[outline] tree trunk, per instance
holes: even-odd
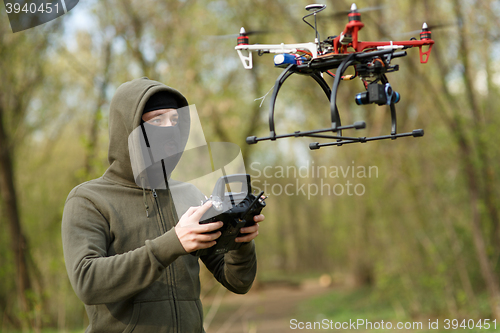
[[[19,304],[24,317],[27,318],[32,309],[27,293],[31,288],[31,283],[28,270],[27,259],[28,251],[27,242],[21,227],[18,209],[16,193],[14,182],[14,174],[11,155],[10,145],[7,139],[3,122],[4,118],[4,110],[0,104],[0,194],[2,198],[3,210],[5,211],[6,219],[9,228],[11,243],[11,249],[14,255],[14,259],[16,268],[16,284]],[[23,327],[29,326],[29,320],[23,319]]]
[[[477,99],[477,92],[474,88],[473,83],[474,78],[471,73],[473,66],[470,65],[470,59],[469,55],[470,51],[468,36],[464,26],[465,22],[462,13],[460,4],[458,0],[454,0],[454,9],[456,16],[458,22],[463,22],[459,26],[459,30],[458,34],[460,43],[459,56],[464,67],[463,74],[463,78],[468,106],[471,109],[473,129],[473,139],[477,149],[480,170],[478,179],[482,179],[481,198],[484,203],[492,225],[492,245],[495,249],[495,254],[500,253],[500,224],[498,210],[495,203],[492,174],[491,170],[491,164],[488,157],[487,146],[484,140],[481,136],[481,132],[484,128],[484,117],[481,113],[479,103]]]
[[[93,111],[88,143],[84,166],[85,173],[84,178],[92,177],[93,165],[96,153],[96,149],[98,144],[98,132],[101,115],[101,109],[106,101],[106,91],[108,87],[110,78],[109,75],[109,70],[111,63],[111,47],[112,41],[106,41],[104,44],[104,49],[103,78],[100,85],[97,99],[94,111]]]
[[[472,216],[471,221],[472,236],[482,276],[487,287],[492,316],[497,319],[500,319],[500,294],[492,268],[486,250],[486,245],[481,227],[482,224],[479,209],[481,192],[477,183],[476,171],[472,148],[470,143],[465,136],[465,132],[466,128],[463,124],[458,114],[460,109],[453,97],[447,89],[443,74],[441,72],[442,81],[441,83],[444,96],[450,104],[450,108],[457,111],[453,115],[448,116],[441,112],[443,119],[447,119],[446,123],[458,146],[459,155],[468,189],[470,206]],[[429,80],[427,80],[428,94],[433,96],[438,105],[437,110],[441,110],[437,90],[433,88]],[[440,57],[436,53],[436,59],[440,68]]]
[[[469,48],[466,32],[464,26],[464,21],[459,0],[453,0],[455,14],[458,22],[463,22],[459,26],[460,46],[459,53],[464,67],[463,74],[463,79],[465,84],[467,101],[473,117],[473,139],[476,145],[479,163],[478,172],[476,172],[473,163],[473,156],[466,157],[464,165],[470,191],[472,214],[472,234],[482,274],[488,291],[490,304],[493,317],[500,320],[500,291],[490,262],[486,250],[487,246],[482,233],[482,221],[479,206],[482,200],[487,208],[491,222],[494,231],[498,233],[498,223],[499,225],[497,210],[493,198],[493,191],[491,187],[493,184],[489,182],[488,171],[489,162],[484,141],[481,137],[482,123],[482,118],[472,82],[471,69],[469,58],[470,46]],[[476,179],[482,179],[483,188],[481,189]],[[494,248],[498,248],[498,244],[493,243]]]

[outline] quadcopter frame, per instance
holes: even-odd
[[[339,146],[351,143],[364,143],[370,141],[389,139],[395,139],[408,136],[421,137],[425,132],[420,128],[407,133],[397,133],[397,121],[395,104],[399,101],[400,97],[398,93],[393,91],[386,77],[386,73],[398,71],[399,65],[389,65],[393,58],[407,56],[405,49],[413,47],[419,47],[420,63],[427,63],[434,42],[431,38],[431,32],[424,22],[419,40],[413,38],[408,41],[388,41],[368,42],[358,41],[358,32],[365,26],[361,21],[361,15],[354,3],[348,15],[349,21],[339,36],[330,37],[323,42],[319,42],[319,35],[316,22],[316,14],[325,9],[327,5],[313,4],[305,7],[311,13],[303,17],[303,21],[312,27],[315,31],[316,37],[314,43],[285,44],[257,44],[249,45],[249,40],[244,28],[241,28],[237,43],[236,49],[244,67],[248,69],[252,68],[252,51],[258,51],[260,56],[264,53],[277,53],[274,60],[276,67],[287,67],[276,80],[271,100],[271,107],[269,113],[269,136],[263,137],[250,136],[245,140],[249,144],[254,144],[260,141],[273,140],[290,137],[308,137],[337,140],[332,142],[324,143],[313,142],[308,146],[312,150],[334,145]],[[327,96],[330,102],[331,126],[327,128],[307,131],[296,131],[292,133],[277,135],[275,128],[275,107],[277,96],[284,82],[294,73],[311,76],[319,85]],[[343,136],[342,131],[349,129],[361,129],[366,127],[365,121],[358,121],[351,125],[342,126],[336,101],[340,80],[351,80],[357,76],[361,77],[365,85],[366,92],[356,95],[356,101],[358,105],[368,104],[389,105],[391,114],[391,135],[368,137],[353,137]],[[334,77],[334,81],[331,89],[323,77],[324,72]],[[342,76],[351,65],[355,68],[355,75]],[[314,26],[304,19],[314,14]],[[243,55],[242,50],[248,51],[248,56]],[[329,71],[336,68],[335,76]]]
[[[245,140],[249,144],[254,144],[260,141],[273,140],[290,137],[308,137],[338,140],[334,142],[322,143],[315,142],[308,145],[311,150],[318,149],[322,147],[335,145],[340,146],[351,143],[364,143],[370,141],[389,139],[395,139],[408,136],[419,137],[424,136],[424,131],[420,128],[408,133],[397,133],[397,120],[395,104],[391,101],[389,104],[391,112],[391,134],[387,135],[371,137],[350,137],[342,135],[342,130],[353,129],[362,129],[366,127],[365,121],[358,121],[351,125],[342,126],[340,116],[336,102],[338,89],[344,73],[348,67],[355,66],[357,71],[364,71],[363,66],[374,61],[374,59],[382,59],[386,65],[384,70],[377,74],[378,78],[384,85],[389,83],[385,73],[399,70],[399,66],[389,66],[390,62],[393,58],[407,56],[406,51],[400,51],[396,52],[391,49],[362,53],[351,53],[347,55],[340,55],[307,64],[301,65],[290,64],[281,74],[276,81],[271,99],[271,107],[269,113],[269,125],[270,135],[265,137],[250,136]],[[330,101],[331,127],[321,129],[306,131],[296,131],[292,133],[276,135],[274,115],[276,100],[279,92],[286,79],[294,73],[311,76],[320,86]],[[331,90],[321,73],[337,68],[334,81]],[[330,132],[338,135],[333,135],[321,134]]]

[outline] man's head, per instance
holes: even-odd
[[[108,159],[111,166],[106,172],[106,177],[111,180],[129,185],[133,184],[142,185],[141,177],[146,176],[146,169],[172,154],[166,154],[165,146],[156,142],[163,142],[167,138],[172,137],[176,139],[175,146],[172,142],[172,151],[181,153],[186,145],[189,137],[191,123],[188,102],[184,96],[178,91],[159,82],[145,78],[141,78],[124,83],[117,89],[110,106],[109,126],[110,140]]]
[[[151,125],[163,127],[168,127],[177,125],[178,121],[179,115],[176,109],[161,109],[152,111],[142,115],[142,120]]]
[[[177,111],[178,107],[178,103],[174,95],[174,94],[165,91],[161,91],[151,96],[147,102],[144,108],[142,118],[143,122],[156,126],[167,127],[176,125],[178,121],[179,115]]]
[[[143,152],[146,162],[149,158],[152,164],[146,169],[148,184],[156,186],[163,182],[165,182],[179,161],[184,149],[185,143],[182,138],[182,132],[178,124],[180,120],[180,112],[186,112],[186,110],[177,110],[179,106],[176,95],[171,92],[165,91],[159,91],[149,97],[142,112],[141,123],[142,132],[147,149]]]

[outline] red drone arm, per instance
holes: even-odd
[[[427,63],[434,42],[431,38],[431,32],[426,24],[424,23],[420,36],[420,40],[400,41],[370,42],[362,42],[358,41],[358,31],[364,27],[364,25],[361,21],[360,14],[355,6],[353,6],[348,16],[350,21],[347,23],[343,32],[333,40],[333,48],[335,54],[344,54],[356,52],[362,52],[371,49],[380,49],[401,46],[401,48],[419,46],[420,62],[423,63]],[[351,52],[347,50],[350,47],[355,50]],[[428,49],[424,51],[424,46],[428,46]]]
[[[361,52],[367,49],[371,49],[378,48],[386,46],[388,47],[395,46],[411,46],[409,47],[417,46],[419,47],[420,59],[420,63],[427,63],[434,41],[431,39],[426,39],[424,40],[397,41],[383,42],[358,42],[357,48],[355,48],[356,52]],[[424,46],[428,46],[428,50],[424,51]]]

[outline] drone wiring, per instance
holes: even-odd
[[[335,74],[328,70],[325,72],[331,76],[331,77],[335,78]]]
[[[384,61],[378,57],[373,60],[373,65],[375,65],[375,61],[376,62],[380,63],[383,67],[386,67],[386,65]]]
[[[297,48],[297,53],[302,53],[311,57],[313,57],[313,54],[310,52],[306,50],[298,49]]]
[[[345,75],[341,76],[341,80],[348,81],[355,79],[357,77],[357,73],[356,70],[354,75],[351,74],[347,75]],[[327,70],[326,73],[332,77],[335,78],[336,76],[337,75],[331,72],[332,71]]]

